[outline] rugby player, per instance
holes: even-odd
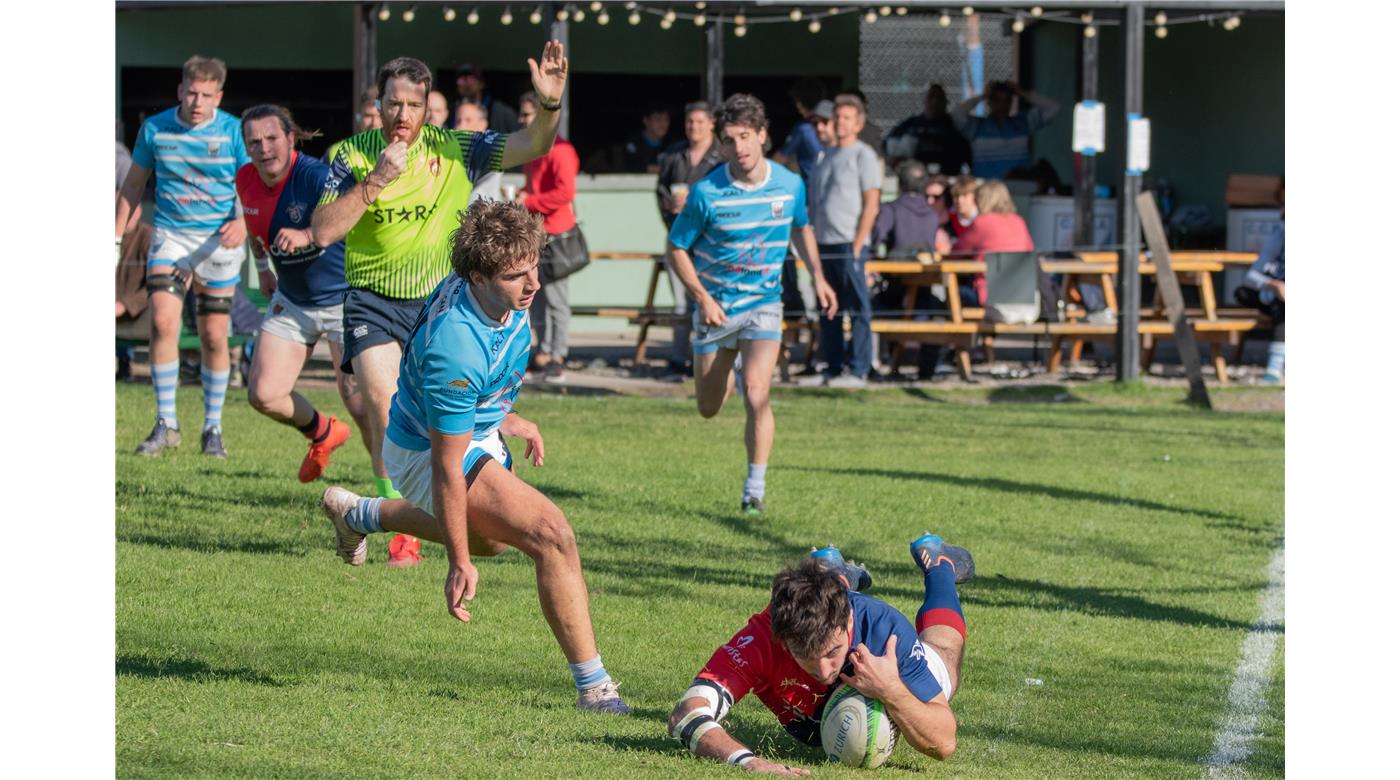
[[[669,717],[670,734],[699,757],[737,764],[751,771],[804,777],[810,770],[765,760],[728,734],[720,723],[734,702],[753,692],[797,741],[821,747],[820,718],[829,697],[844,682],[867,697],[879,700],[906,740],[918,751],[941,760],[954,753],[956,722],[949,703],[958,687],[966,630],[956,585],[973,577],[973,561],[966,549],[943,543],[940,537],[926,533],[910,544],[910,551],[923,577],[925,595],[914,624],[888,604],[860,592],[871,584],[864,568],[848,563],[833,546],[814,551],[800,565],[782,570],[774,579],[770,604],[710,657]]]
[[[245,226],[236,201],[234,174],[248,160],[237,118],[218,109],[227,72],[222,60],[195,55],[184,63],[177,93],[179,104],[144,121],[132,153],[132,165],[117,199],[115,229],[118,243],[139,218],[138,209],[150,174],[156,174],[154,229],[148,261],[146,282],[152,311],[151,369],[157,404],[157,419],[149,436],[135,449],[138,454],[152,456],[179,445],[181,438],[176,413],[176,392],[179,382],[179,340],[186,287],[192,279],[196,295],[196,324],[201,344],[201,378],[206,406],[201,446],[204,454],[226,459],[221,432],[221,417],[229,379],[229,315],[244,256]]]
[[[805,187],[800,177],[764,157],[768,142],[766,114],[762,103],[750,95],[736,93],[715,110],[715,124],[725,162],[694,185],[669,234],[669,249],[675,270],[696,304],[692,338],[697,404],[701,417],[711,418],[720,411],[734,387],[733,371],[736,357],[742,355],[748,470],[740,509],[748,515],[764,512],[765,474],[775,432],[769,397],[770,380],[779,355],[782,326],[781,269],[791,239],[811,273],[820,310],[832,317],[838,300],[824,278],[807,212]]]
[[[336,370],[336,383],[342,399],[367,441],[362,400],[350,376],[339,370],[342,347],[342,301],[345,289],[343,241],[322,248],[313,241],[310,228],[312,212],[330,174],[330,167],[314,157],[297,152],[297,143],[320,134],[301,130],[285,107],[263,104],[246,110],[241,117],[242,135],[252,161],[237,171],[236,185],[257,262],[261,290],[270,300],[253,355],[247,399],[258,412],[297,429],[311,441],[297,476],[303,484],[320,478],[333,451],[350,439],[349,425],[323,413],[292,388],[317,342],[326,337]]]
[[[542,121],[505,137],[497,134],[448,130],[425,124],[432,72],[419,59],[399,58],[386,63],[377,74],[383,127],[347,138],[330,149],[333,173],[312,220],[313,239],[321,247],[345,239],[347,292],[344,303],[344,349],[341,368],[355,375],[365,401],[376,492],[383,497],[400,497],[384,469],[381,448],[407,333],[428,295],[451,271],[449,235],[457,224],[457,211],[467,208],[474,182],[490,171],[502,171],[541,156],[551,148],[558,127],[560,102],[569,66],[559,41],[547,42],[540,62],[528,59],[533,83],[544,102]],[[390,566],[406,566],[421,562],[418,540],[401,535],[390,542]]]
[[[472,616],[462,603],[477,596],[478,575],[471,556],[492,556],[514,546],[534,560],[541,608],[573,672],[580,709],[617,715],[629,712],[598,654],[575,537],[562,512],[549,499],[514,474],[505,435],[525,440],[525,456],[536,466],[544,465],[544,443],[537,426],[513,412],[530,356],[529,307],[540,288],[538,262],[545,235],[541,219],[518,204],[486,200],[461,215],[461,227],[452,236],[451,261],[454,272],[436,288],[409,332],[383,451],[386,466],[404,499],[363,498],[339,487],[328,488],[322,504],[334,527],[338,555],[351,566],[364,563],[367,533],[387,531],[409,534],[445,545],[449,563],[444,590],[449,614],[466,623]]]

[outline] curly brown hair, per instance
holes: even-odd
[[[460,224],[451,237],[451,264],[458,276],[470,282],[472,273],[477,273],[488,279],[492,279],[504,272],[516,267],[524,261],[536,262],[546,238],[541,215],[530,213],[522,204],[491,200],[481,200],[459,213]]]
[[[850,611],[848,588],[838,575],[822,563],[809,557],[797,566],[786,568],[774,577],[770,605],[771,627],[774,638],[785,643],[794,656],[812,657],[820,653],[836,631],[846,628]]]

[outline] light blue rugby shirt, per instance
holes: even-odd
[[[178,116],[178,108],[170,108],[144,121],[131,156],[135,164],[153,170],[156,178],[156,191],[154,224],[157,228],[202,231],[213,231],[235,216],[235,175],[238,168],[251,161],[244,146],[240,120],[228,113],[216,109],[214,117],[199,126],[189,126]]]
[[[470,434],[474,440],[482,439],[498,428],[513,406],[522,385],[528,361],[531,338],[527,311],[512,311],[505,323],[493,320],[482,310],[466,282],[454,273],[438,285],[420,314],[404,348],[397,388],[393,396],[386,436],[400,447],[418,452],[430,449],[429,429],[448,435]]]
[[[702,285],[729,316],[781,301],[781,271],[793,228],[809,224],[804,183],[798,175],[769,160],[764,160],[768,173],[760,184],[749,186],[732,181],[728,165],[721,165],[693,186],[686,202],[669,234],[670,243],[689,252]]]

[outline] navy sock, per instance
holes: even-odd
[[[924,576],[925,597],[916,617],[916,629],[921,633],[927,628],[934,625],[946,625],[956,629],[965,639],[966,635],[966,627],[955,583],[956,573],[951,563],[945,559],[940,559]]]

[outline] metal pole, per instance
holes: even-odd
[[[1095,245],[1093,227],[1097,156],[1093,154],[1079,154],[1074,193],[1073,241],[1074,247],[1091,247]],[[1080,36],[1081,44],[1082,64],[1081,101],[1098,100],[1099,37],[1088,38]]]
[[[705,69],[702,87],[702,92],[712,107],[720,105],[724,99],[723,82],[723,66],[724,62],[723,41],[723,20],[719,19],[706,26],[704,42]]]
[[[560,119],[558,134],[564,138],[570,138],[571,102],[571,93],[570,84],[566,84],[564,92],[561,98]],[[549,26],[549,38],[558,40],[563,45],[565,56],[572,58],[575,54],[569,48],[569,22],[566,16],[564,21],[556,20]]]
[[[1121,210],[1122,242],[1118,278],[1120,310],[1116,343],[1118,363],[1116,377],[1120,382],[1135,381],[1139,378],[1140,338],[1138,333],[1141,296],[1141,282],[1138,268],[1141,243],[1139,216],[1134,202],[1141,189],[1141,176],[1129,173],[1125,149],[1123,182],[1118,201]],[[1125,46],[1125,130],[1127,120],[1142,115],[1142,99],[1144,32],[1144,7],[1139,3],[1132,3],[1125,8],[1123,30]]]
[[[360,98],[369,87],[375,84],[377,61],[377,3],[361,2],[354,5],[354,31],[352,64],[354,93],[351,97],[351,104],[358,112]],[[352,132],[357,131],[358,127],[352,127]]]

